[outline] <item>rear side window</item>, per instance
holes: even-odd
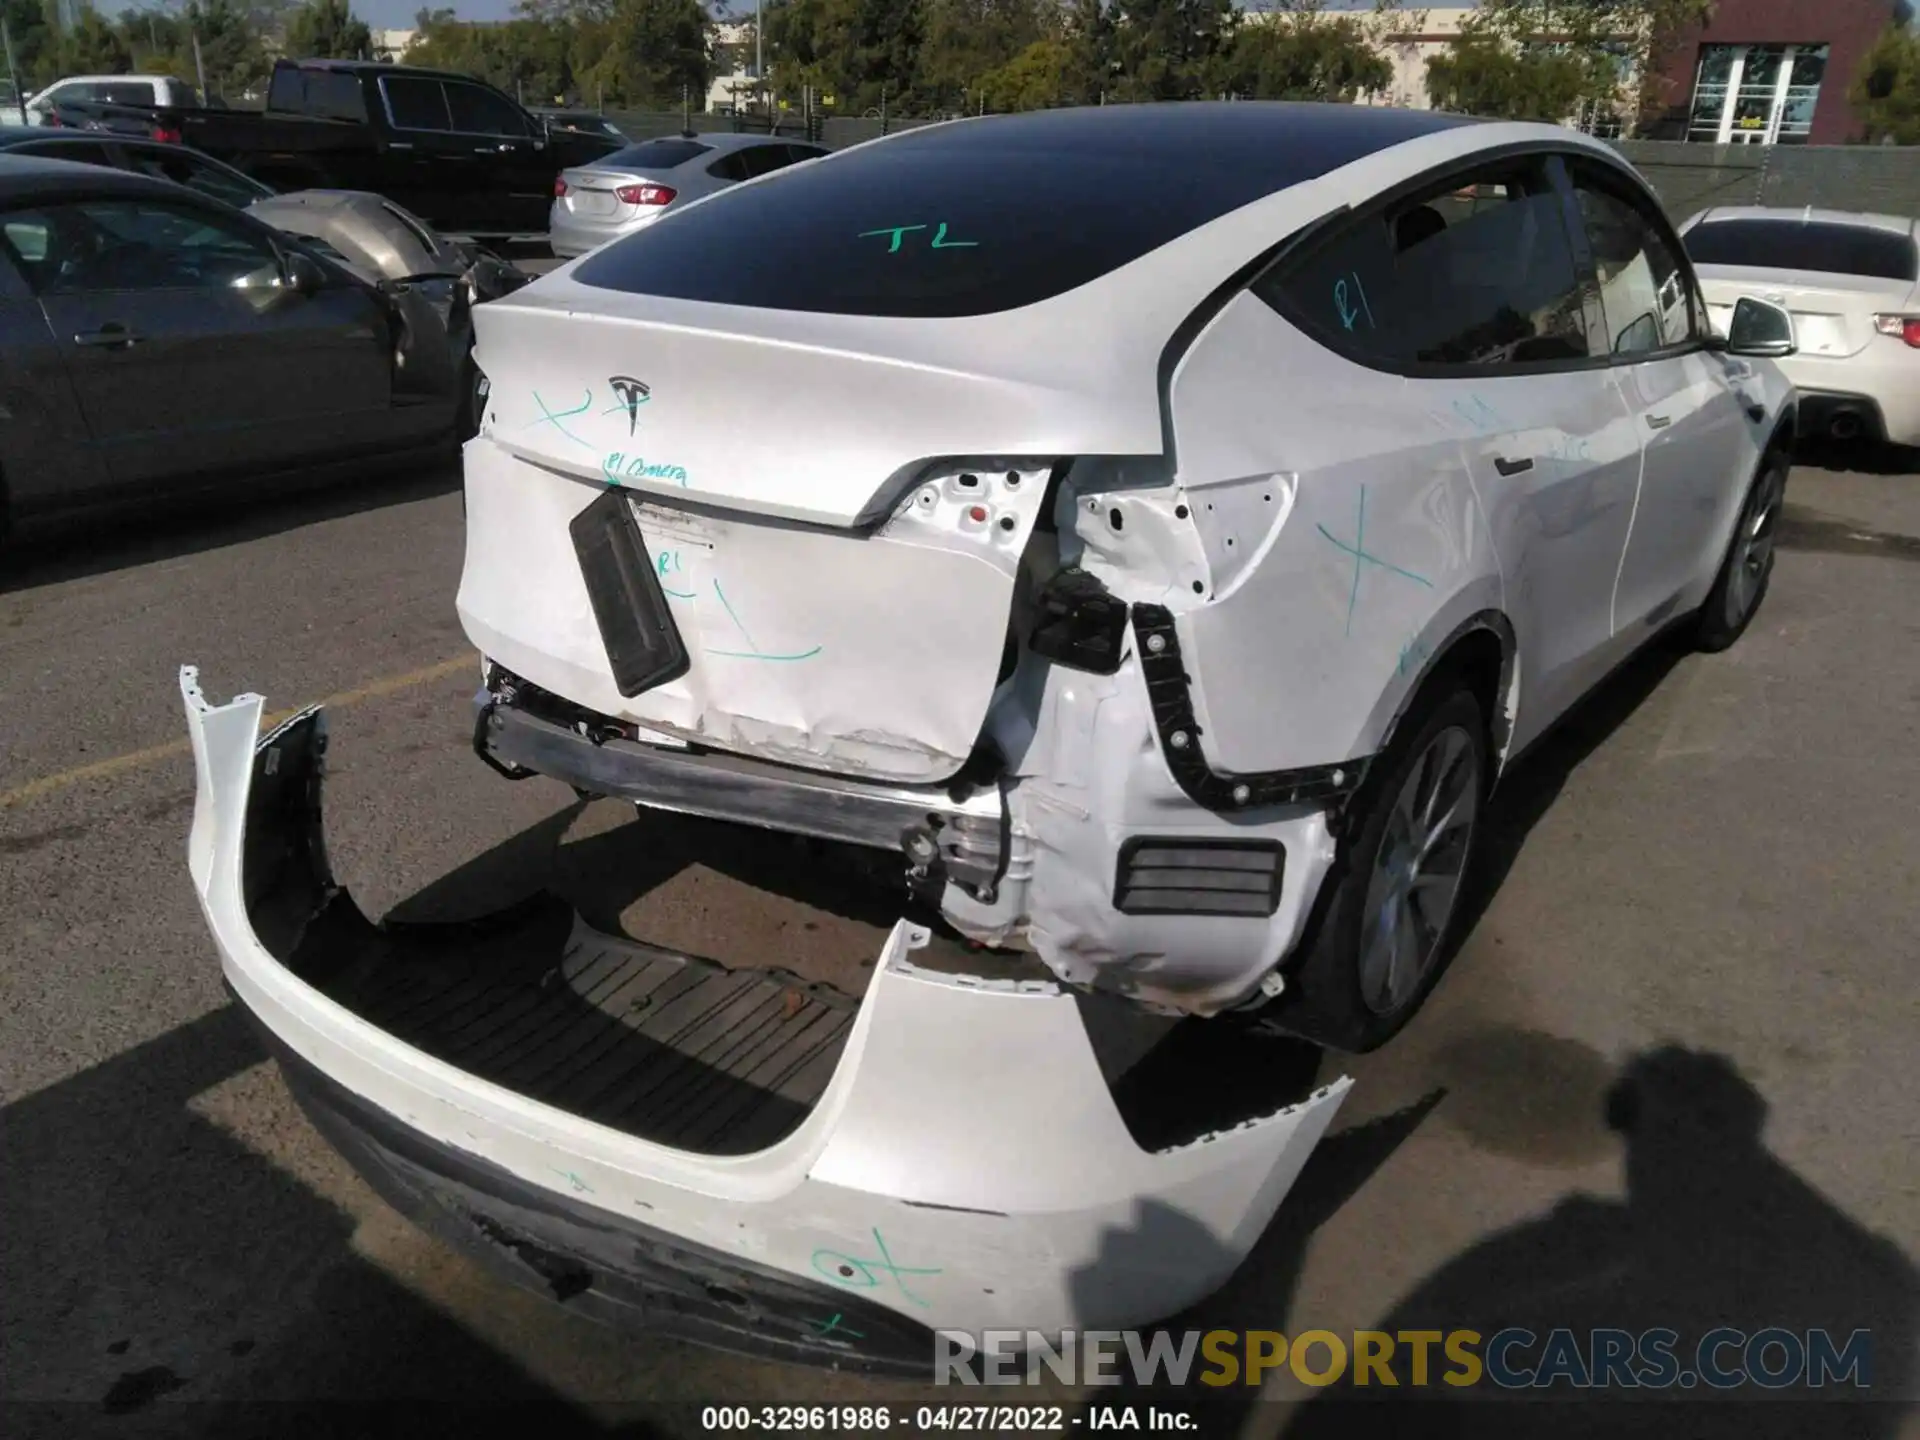
[[[739,182],[750,178],[744,153],[739,151],[733,151],[723,155],[707,167],[707,173],[719,179],[730,182]]]
[[[128,146],[127,151],[127,169],[178,183],[216,200],[241,208],[273,193],[266,187],[237,172],[172,147]]]
[[[692,140],[663,138],[645,141],[623,148],[595,162],[596,167],[614,169],[671,169],[709,152],[712,147]]]
[[[353,74],[337,71],[309,70],[289,66],[276,69],[270,82],[268,109],[330,119],[363,122],[367,119],[361,81]]]
[[[572,273],[579,282],[614,290],[731,305],[823,313],[925,317],[980,315],[1028,306],[1084,285],[1242,207],[1416,134],[1468,121],[1421,112],[1343,105],[1266,106],[1197,103],[1046,110],[926,127],[834,155],[834,165],[800,165],[728,196],[724,204],[695,206],[593,253]],[[771,259],[765,236],[781,237]]]
[[[1896,232],[1840,223],[1765,219],[1707,220],[1681,238],[1694,264],[1822,272],[1894,280],[1915,280],[1917,272],[1915,244],[1911,237]]]
[[[793,162],[790,146],[782,144],[762,144],[747,147],[741,153],[747,178],[755,178],[786,167]]]
[[[1254,292],[1331,348],[1366,363],[1389,369],[1426,366],[1487,368],[1584,358],[1589,354],[1576,266],[1558,197],[1539,162],[1468,176],[1345,225],[1254,285]]]
[[[392,123],[396,128],[445,132],[452,128],[447,103],[442,86],[438,81],[412,77],[382,77],[380,83],[385,96]]]

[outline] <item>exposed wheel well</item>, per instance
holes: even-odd
[[[1517,651],[1511,626],[1504,615],[1489,610],[1466,621],[1439,648],[1416,685],[1409,692],[1380,743],[1382,751],[1391,744],[1402,723],[1438,701],[1450,688],[1463,682],[1480,705],[1488,726],[1487,740],[1495,774],[1503,764],[1510,742]]]

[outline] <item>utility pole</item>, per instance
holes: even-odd
[[[28,97],[22,86],[9,31],[4,17],[0,15],[0,40],[4,41],[5,55],[9,77],[15,96],[15,106],[19,109],[22,122],[25,123],[27,119],[25,107]]]
[[[207,88],[200,42],[197,32],[192,32],[192,45],[198,86],[203,103],[208,102],[210,98]]]
[[[765,83],[764,52],[763,0],[755,0],[755,77],[757,97],[766,104]]]

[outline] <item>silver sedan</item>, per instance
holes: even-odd
[[[581,167],[565,170],[557,177],[550,222],[550,245],[556,257],[572,258],[651,224],[671,209],[741,181],[830,153],[822,146],[775,136],[691,133],[642,141]]]

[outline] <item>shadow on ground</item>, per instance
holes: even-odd
[[[1308,1349],[1307,1372],[1331,1380],[1291,1413],[1285,1440],[1380,1435],[1425,1440],[1538,1436],[1686,1435],[1694,1440],[1792,1440],[1819,1433],[1869,1440],[1898,1435],[1915,1390],[1914,1345],[1920,1334],[1920,1276],[1896,1245],[1859,1227],[1763,1147],[1765,1100],[1723,1057],[1671,1046],[1637,1056],[1621,1070],[1605,1099],[1606,1121],[1624,1144],[1625,1199],[1573,1196],[1537,1220],[1496,1233],[1441,1267],[1371,1328],[1390,1337],[1432,1332],[1427,1385],[1415,1390],[1409,1342],[1393,1340],[1396,1386],[1356,1386],[1348,1336],[1338,1337],[1340,1359],[1319,1340]],[[1186,1332],[1265,1330],[1293,1338],[1320,1324],[1298,1286],[1310,1239],[1447,1097],[1438,1090],[1410,1108],[1324,1140],[1253,1253],[1218,1293],[1158,1327],[1176,1341]],[[1760,1362],[1782,1375],[1810,1332],[1825,1331],[1843,1351],[1857,1331],[1869,1332],[1858,1386],[1844,1381],[1809,1390],[1798,1368],[1780,1388],[1708,1389],[1697,1366],[1702,1341],[1721,1326],[1751,1337],[1771,1328],[1787,1335]],[[1198,1383],[1217,1368],[1198,1352],[1185,1386],[1125,1382],[1091,1391],[1089,1408],[1150,1405],[1193,1412],[1210,1436],[1242,1433],[1261,1401],[1240,1372],[1218,1387]],[[1592,1375],[1595,1330],[1671,1331],[1672,1376],[1659,1386],[1594,1388],[1552,1375],[1553,1332],[1565,1330],[1579,1347],[1570,1376]],[[1470,1387],[1448,1386],[1445,1376],[1466,1374],[1439,1337],[1463,1330],[1478,1332],[1468,1351],[1488,1361],[1495,1336],[1510,1329],[1527,1333],[1498,1348],[1513,1374],[1550,1377],[1544,1389],[1500,1388],[1489,1371]],[[1219,1245],[1186,1216],[1142,1215],[1139,1232],[1112,1236],[1101,1262],[1123,1255],[1145,1233],[1193,1232],[1193,1264],[1219,1260]],[[1711,1352],[1723,1372],[1743,1351],[1737,1344]],[[1644,1377],[1652,1349],[1631,1364]],[[1528,1077],[1514,1073],[1507,1081],[1518,1094]]]
[[[0,1114],[6,1172],[0,1184],[0,1253],[4,1253],[6,1420],[11,1434],[229,1434],[384,1433],[409,1413],[431,1433],[523,1412],[539,1433],[606,1433],[592,1418],[560,1401],[512,1362],[356,1255],[353,1219],[190,1108],[190,1100],[263,1061],[264,1051],[231,1006],[6,1107]],[[45,1405],[23,1398],[72,1392],[90,1387],[93,1398]]]
[[[185,556],[259,539],[330,519],[451,493],[462,486],[460,466],[444,461],[427,467],[373,468],[346,480],[273,480],[270,493],[229,491],[103,517],[88,515],[52,522],[9,538],[0,554],[0,595]]]
[[[1920,473],[1920,449],[1867,441],[1841,442],[1829,439],[1807,440],[1795,450],[1794,464],[1833,471],[1850,471],[1858,473],[1893,476]]]

